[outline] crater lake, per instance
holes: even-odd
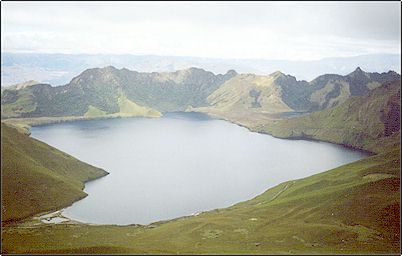
[[[64,216],[83,222],[99,224],[145,224],[194,214],[218,208],[223,208],[253,198],[273,186],[285,181],[297,179],[325,171],[338,166],[367,157],[365,153],[329,143],[314,141],[277,139],[269,135],[252,132],[247,129],[226,121],[214,119],[199,113],[166,113],[162,118],[132,118],[80,121],[32,127],[31,136],[63,151],[85,162],[108,171],[110,174],[102,178],[86,183],[85,190],[88,196],[63,210]]]

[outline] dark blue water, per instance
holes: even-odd
[[[157,221],[169,219],[212,209],[226,207],[238,202],[250,199],[281,182],[304,177],[330,169],[366,157],[363,153],[328,143],[310,141],[277,139],[267,135],[250,132],[245,128],[220,120],[211,119],[202,114],[190,113],[171,113],[157,119],[135,118],[83,121],[50,125],[31,128],[32,136],[74,156],[79,159],[109,171],[110,175],[86,184],[85,191],[89,196],[64,210],[64,215],[79,220],[92,223],[113,224],[146,224]]]

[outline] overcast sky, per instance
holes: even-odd
[[[308,60],[330,57],[349,56],[374,53],[400,53],[401,41],[401,13],[400,2],[287,2],[120,2],[1,2],[1,37],[2,51],[21,52],[74,53],[90,53],[143,54],[229,58],[242,58]]]

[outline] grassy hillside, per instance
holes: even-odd
[[[227,111],[221,108],[213,108],[207,107],[191,109],[190,107],[187,111],[205,112],[214,117],[224,119],[238,124],[258,132],[267,133],[279,138],[310,139],[320,140],[344,145],[377,153],[400,144],[400,91],[401,89],[400,80],[396,81],[388,82],[370,91],[367,95],[350,97],[343,103],[335,107],[311,113],[304,113],[292,116],[292,112],[286,113],[272,113],[252,112],[244,110],[234,111]]]
[[[223,83],[237,74],[233,71],[228,71],[225,75],[219,74],[216,75],[211,72],[196,68],[188,68],[190,69],[180,70],[175,72],[147,73],[141,73],[124,69],[121,70],[117,73],[121,80],[122,88],[128,99],[142,106],[148,106],[161,112],[184,111],[189,105],[194,106],[201,106],[206,105],[206,98]]]
[[[391,71],[386,73],[367,73],[358,68],[355,71],[345,76],[330,74],[320,76],[310,82],[296,80],[296,78],[290,75],[286,75],[278,71],[266,76],[261,76],[250,74],[240,74],[228,80],[224,83],[207,98],[208,106],[201,107],[199,110],[215,113],[220,113],[225,116],[232,115],[238,113],[248,115],[258,113],[268,114],[277,113],[317,111],[334,107],[340,105],[346,101],[351,97],[358,96],[364,96],[385,82],[400,81],[400,76],[396,73]]]
[[[7,89],[8,90],[19,90],[36,84],[40,84],[40,82],[33,80],[27,80],[29,81],[25,81],[25,82],[12,85],[5,87],[1,87],[1,92],[2,92]]]
[[[302,179],[286,182],[270,189],[253,199],[225,209],[218,209],[191,217],[185,217],[170,221],[156,223],[146,226],[129,225],[125,226],[72,224],[49,225],[41,224],[37,226],[35,221],[3,229],[3,252],[16,253],[150,253],[156,254],[197,253],[285,254],[294,253],[340,254],[357,253],[399,253],[400,246],[400,149],[397,147],[387,152]]]
[[[46,144],[33,139],[11,127],[2,123],[1,128],[1,164],[2,192],[2,222],[9,222],[16,221],[37,213],[57,209],[68,205],[81,198],[87,196],[82,190],[84,186],[84,182],[90,180],[106,175],[107,172],[84,163]]]
[[[139,106],[139,105],[131,101],[122,93],[121,93],[119,97],[118,102],[120,110],[118,114],[118,115],[125,116],[138,116],[155,117],[159,117],[163,115],[158,111],[148,107]]]
[[[24,88],[20,90],[5,90],[4,94],[2,91],[1,106],[1,117],[18,117],[24,115],[24,113],[30,113],[36,109],[36,104],[32,93],[30,88]]]
[[[223,75],[217,74],[197,68],[191,68],[174,72],[159,72],[145,73],[110,67],[87,69],[64,86],[53,87],[47,84],[38,84],[27,86],[19,86],[9,89],[4,89],[1,94],[2,118],[19,118],[81,116],[126,115],[125,113],[140,113],[145,116],[148,112],[152,116],[158,112],[184,111],[188,108],[210,107],[210,112],[217,111],[227,113],[239,111],[264,113],[299,112],[322,110],[342,104],[351,96],[360,96],[365,95],[385,82],[400,80],[400,75],[391,71],[384,73],[366,73],[359,68],[355,71],[345,76],[335,75],[322,75],[310,82],[296,80],[294,76],[284,74],[278,71],[268,75],[238,74],[232,70]],[[122,99],[132,103],[123,106],[125,112],[121,113]]]
[[[137,104],[129,100],[125,95],[121,93],[118,98],[119,111],[115,113],[111,114],[107,114],[107,112],[101,110],[91,105],[89,105],[88,111],[84,114],[84,118],[102,118],[123,117],[133,117],[137,116],[144,117],[159,117],[163,115],[158,111],[148,107],[144,107]]]
[[[1,98],[2,112],[2,118],[22,117],[22,118],[45,117],[90,116],[116,115],[121,116],[148,116],[160,116],[160,112],[184,110],[188,106],[201,106],[206,104],[206,97],[214,91],[225,81],[236,75],[235,71],[222,75],[217,75],[202,69],[193,68],[167,73],[143,73],[110,67],[89,69],[72,79],[70,83],[63,86],[53,87],[47,84],[37,84],[30,86],[10,88],[2,90]]]
[[[208,96],[207,101],[212,108],[217,108],[223,111],[231,112],[238,111],[255,111],[278,112],[283,112],[294,111],[287,104],[283,102],[279,85],[277,83],[277,78],[284,75],[282,74],[274,74],[270,76],[258,76],[250,74],[245,75],[238,75],[222,84],[218,89]]]
[[[386,83],[370,92],[367,96],[357,97],[353,97],[349,99],[344,103],[336,107],[322,111],[316,112],[303,117],[275,120],[254,126],[253,128],[258,131],[266,132],[278,137],[293,138],[310,138],[348,145],[374,152],[380,152],[395,145],[400,143],[400,81],[396,81],[391,83]]]

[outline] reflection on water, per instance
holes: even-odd
[[[347,149],[343,147],[321,142],[276,139],[270,136],[251,132],[246,129],[225,121],[210,119],[203,114],[191,113],[171,113],[161,118],[154,119],[142,118],[132,118],[71,122],[32,128],[32,136],[74,156],[79,159],[109,171],[110,175],[86,184],[85,192],[90,195],[66,209],[63,214],[74,219],[91,223],[114,224],[147,224],[153,222],[182,216],[217,208],[226,207],[238,202],[252,198],[278,183],[311,175],[365,157],[363,153]]]

